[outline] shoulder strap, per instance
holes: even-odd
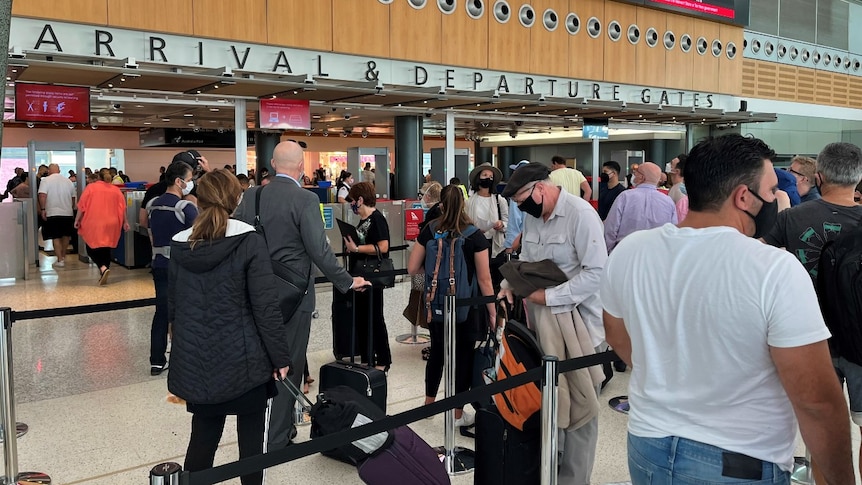
[[[498,194],[494,194],[495,200],[496,200],[496,204],[498,215],[498,220],[502,220],[502,217],[500,203],[500,195]]]
[[[427,320],[429,323],[432,319],[431,306],[432,301],[435,299],[438,283],[439,270],[442,256],[443,239],[437,239],[437,252],[435,266],[430,284],[431,284],[431,288],[426,292],[426,300]]]
[[[456,238],[450,238],[449,268],[449,284],[448,295],[456,295],[455,270],[455,248]]]

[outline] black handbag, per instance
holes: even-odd
[[[379,286],[387,288],[395,287],[394,263],[391,258],[383,258],[378,245],[374,244],[377,258],[367,258],[358,261],[355,267],[355,271],[358,276],[362,276],[374,286]],[[380,273],[389,273],[388,275],[376,276]]]

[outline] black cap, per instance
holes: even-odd
[[[202,156],[195,150],[188,150],[177,153],[173,158],[171,163],[180,161],[188,164],[194,169],[199,163],[198,159]]]
[[[540,163],[533,162],[522,166],[515,171],[511,177],[501,195],[507,198],[511,197],[527,184],[534,181],[540,181],[548,179],[550,174],[550,168]]]

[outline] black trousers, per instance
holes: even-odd
[[[99,248],[93,248],[88,245],[86,247],[87,253],[93,262],[101,269],[102,265],[103,266],[109,269],[111,261],[111,252],[112,248],[105,247]]]
[[[476,330],[473,321],[473,312],[472,310],[466,321],[456,324],[455,341],[455,393],[467,392],[471,387],[473,370],[474,348],[476,340]],[[425,396],[430,397],[436,396],[443,375],[445,343],[444,338],[444,323],[431,321],[429,325],[430,336],[431,340],[430,355],[426,364],[425,377]]]
[[[162,366],[167,362],[166,355],[169,328],[168,313],[169,285],[168,268],[162,268],[158,267],[152,269],[156,300],[154,316],[152,321],[151,332],[150,364]]]
[[[388,366],[392,364],[392,358],[387,328],[383,313],[384,300],[383,295],[385,290],[381,287],[376,287],[371,290],[356,293],[355,302],[356,302],[355,315],[357,328],[356,332],[359,354],[363,357],[363,361],[367,358],[368,346],[368,329],[371,324],[373,331],[372,339],[373,365]],[[369,323],[369,310],[368,305],[373,303],[373,312],[372,319]]]
[[[226,415],[217,415],[193,414],[191,436],[186,455],[184,469],[190,471],[198,471],[213,468],[214,458],[223,432]],[[261,454],[263,450],[263,444],[265,424],[265,408],[257,412],[237,416],[237,428],[239,452],[240,459]],[[257,472],[252,474],[241,476],[241,485],[262,485],[263,473]]]

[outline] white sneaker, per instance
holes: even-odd
[[[462,414],[461,418],[455,420],[455,427],[467,427],[472,426],[475,422],[475,414],[470,413],[465,410]]]
[[[59,260],[54,263],[53,264],[54,267],[58,267],[61,268],[65,267],[65,261],[63,260]]]

